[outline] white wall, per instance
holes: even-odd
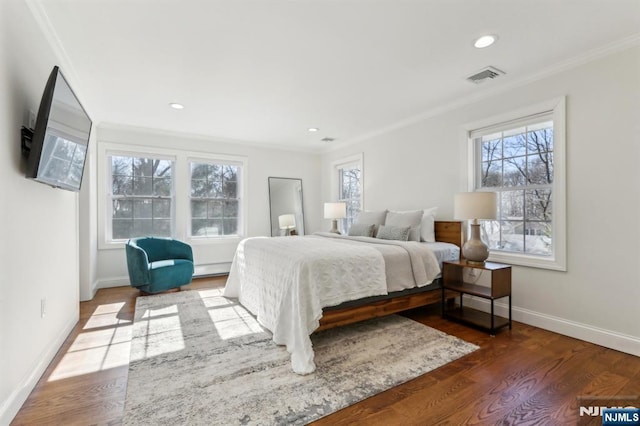
[[[136,146],[171,149],[174,153],[180,150],[215,154],[245,156],[248,162],[246,171],[247,183],[247,236],[270,236],[270,220],[268,190],[268,176],[302,178],[305,225],[308,233],[319,231],[322,205],[320,199],[320,157],[316,154],[268,149],[254,146],[222,142],[194,136],[179,134],[170,134],[154,131],[106,125],[98,128],[98,153],[104,146],[116,144],[126,149]],[[228,272],[239,239],[225,243],[213,242],[209,244],[192,243],[196,265],[196,274]],[[124,248],[110,249],[98,249],[97,260],[97,288],[128,285]],[[94,185],[101,184],[102,180],[98,178]],[[96,226],[105,226],[98,221]]]
[[[403,209],[440,206],[439,219],[453,218],[453,193],[467,190],[466,145],[459,139],[463,125],[563,95],[567,95],[567,211],[568,271],[563,272],[521,267],[514,267],[513,298],[515,319],[631,353],[640,355],[640,229],[640,167],[640,48],[636,47],[531,83],[330,153],[323,156],[323,170],[328,174],[332,160],[363,151],[365,175],[365,208],[372,210],[384,208]],[[328,199],[331,195],[330,181],[326,174],[323,178],[323,196]]]
[[[26,123],[29,109],[37,111],[47,78],[57,60],[24,2],[20,0],[5,0],[0,3],[0,43],[0,148],[0,173],[2,204],[0,222],[0,268],[2,275],[0,282],[0,424],[4,425],[10,422],[78,319],[79,310],[78,283],[78,235],[77,194],[49,187],[24,178],[25,164],[20,152],[20,126]],[[46,316],[41,319],[41,299],[46,299]]]
[[[309,233],[330,226],[321,218],[322,202],[331,200],[329,172],[331,161],[357,153],[364,152],[365,182],[365,209],[407,209],[440,206],[439,219],[452,218],[452,195],[466,186],[465,150],[459,139],[461,125],[561,95],[567,95],[567,138],[568,272],[557,272],[521,267],[514,268],[514,313],[515,319],[640,355],[640,268],[640,226],[640,169],[636,166],[640,157],[640,49],[635,48],[515,89],[322,156],[243,146],[187,136],[164,135],[153,132],[103,128],[94,136],[101,142],[172,147],[179,146],[189,150],[247,156],[249,160],[249,191],[248,235],[269,235],[268,176],[303,178],[306,229]],[[0,426],[9,423],[78,319],[79,275],[81,271],[83,299],[92,296],[96,284],[105,286],[127,282],[123,250],[97,250],[97,200],[96,151],[92,151],[82,196],[48,187],[24,178],[24,164],[19,151],[19,129],[30,109],[37,109],[46,79],[57,60],[23,0],[0,0],[1,31],[0,58],[0,142],[5,151],[0,157],[0,180],[2,184],[0,263]],[[202,262],[213,264],[230,262],[235,245],[205,245],[198,255]],[[47,316],[40,318],[41,299],[47,299]],[[78,269],[78,247],[82,247],[82,271]],[[82,209],[82,222],[77,214],[78,204]]]
[[[96,186],[97,176],[95,164],[96,160],[97,129],[94,125],[90,138],[85,165],[82,185],[79,197],[79,263],[80,273],[79,277],[80,281],[79,295],[81,301],[91,300],[94,295],[94,291],[97,281],[97,256],[98,252],[97,227],[97,216],[96,209],[97,201]]]

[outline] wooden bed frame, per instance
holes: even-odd
[[[356,306],[328,310],[324,310],[320,323],[320,327],[315,332],[349,324],[387,315],[435,303],[440,303],[442,299],[441,289],[437,288],[429,291],[375,301]],[[451,243],[461,247],[464,240],[462,222],[456,221],[435,221],[435,241]],[[452,298],[456,296],[456,292],[449,292],[445,298]]]

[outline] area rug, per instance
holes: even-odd
[[[321,332],[312,336],[317,371],[303,377],[292,372],[289,355],[285,348],[274,344],[269,333],[236,301],[221,296],[221,288],[203,291],[188,291],[137,298],[133,330],[127,392],[123,422],[127,425],[234,425],[305,424],[421,375],[476,350],[477,346],[400,316],[390,316]]]

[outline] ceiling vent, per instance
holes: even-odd
[[[473,83],[478,84],[486,81],[490,79],[494,79],[506,73],[494,67],[489,66],[478,72],[468,77],[467,76],[467,80]]]

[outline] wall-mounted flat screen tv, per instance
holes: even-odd
[[[43,94],[37,117],[28,159],[26,176],[39,182],[70,191],[80,191],[92,122],[63,75],[56,65],[50,75]]]

